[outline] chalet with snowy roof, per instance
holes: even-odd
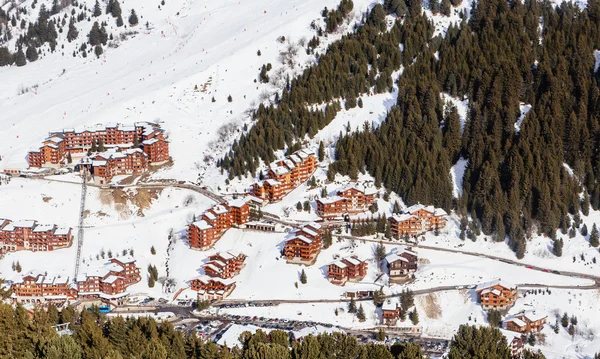
[[[316,169],[317,163],[314,152],[305,149],[301,149],[288,156],[284,159],[270,164],[264,181],[256,183],[252,186],[251,194],[256,197],[267,200],[271,202],[277,202],[299,185],[309,179]]]
[[[190,280],[189,284],[191,289],[198,292],[198,300],[221,300],[229,296],[236,286],[236,282],[231,279],[226,279],[215,277],[201,276]]]
[[[127,296],[126,289],[129,286],[139,282],[141,280],[140,269],[136,265],[136,260],[132,257],[127,256],[118,258],[112,258],[106,263],[102,267],[90,270],[86,273],[79,274],[75,281],[80,298],[92,299],[97,298],[110,301],[119,300]]]
[[[321,250],[322,244],[322,236],[321,225],[313,222],[302,226],[290,232],[294,236],[286,242],[284,246],[284,254],[288,263],[302,264],[309,265],[313,264]]]
[[[397,302],[393,302],[390,300],[386,300],[383,304],[381,308],[382,312],[382,324],[389,325],[395,325],[400,317],[400,307]]]
[[[397,248],[385,257],[385,262],[388,269],[390,283],[400,283],[405,282],[408,278],[409,274],[416,272],[417,268],[418,258],[417,254],[410,247],[406,248]]]
[[[53,224],[40,224],[33,220],[26,220],[14,221],[7,219],[0,219],[0,251],[4,253],[14,251],[24,250],[39,251],[49,251],[61,248],[69,247],[72,243],[72,228],[67,228],[59,227]]]
[[[509,330],[521,333],[531,333],[540,332],[543,328],[547,321],[547,315],[543,313],[539,313],[533,310],[522,312],[509,319],[504,322],[507,330]]]
[[[426,227],[424,221],[418,217],[414,215],[408,214],[401,214],[399,215],[394,215],[389,218],[390,230],[393,237],[399,239],[405,236],[416,236],[422,234],[425,230]]]
[[[405,209],[404,213],[408,214],[413,215],[419,218],[423,221],[424,230],[427,231],[438,230],[443,229],[446,225],[448,215],[446,211],[440,208],[436,208],[433,206],[425,206],[420,204],[416,204],[409,207]]]
[[[479,284],[475,289],[483,309],[506,309],[514,304],[518,296],[517,287],[505,281],[499,279],[497,280]]]
[[[72,300],[76,298],[77,294],[76,290],[70,285],[69,277],[55,277],[40,273],[33,272],[29,272],[20,280],[13,282],[12,287],[12,301],[18,303],[24,303],[43,304],[49,302],[63,302],[67,300]]]
[[[328,198],[317,199],[317,215],[323,218],[330,218],[341,217],[347,214],[361,213],[369,210],[369,207],[375,203],[377,198],[377,192],[375,188],[368,188],[355,184],[351,184],[339,190],[336,196]]]
[[[348,281],[353,282],[357,282],[363,279],[366,275],[368,266],[366,261],[360,259],[356,256],[349,256],[351,257],[346,257],[329,264],[327,276],[330,282],[337,285],[343,285]]]
[[[244,254],[230,250],[225,252],[220,252],[208,257],[209,261],[203,266],[204,271],[208,277],[217,277],[225,279],[231,278],[237,275],[244,266],[244,263],[247,257]]]
[[[67,154],[83,154],[98,146],[117,151],[122,150],[139,148],[148,158],[149,163],[161,163],[169,160],[169,147],[163,131],[158,124],[147,122],[137,122],[133,125],[111,124],[104,126],[99,124],[85,127],[65,129],[61,131],[50,132],[40,148],[32,150],[28,153],[28,162],[30,167],[52,167],[57,168],[66,165]]]
[[[249,205],[245,199],[241,199],[226,203],[219,204],[211,208],[202,214],[199,220],[196,220],[188,225],[186,234],[190,248],[205,250],[213,246],[216,241],[230,228],[235,225],[238,226],[243,226],[248,222],[249,218],[250,209]]]
[[[135,175],[144,173],[148,168],[148,156],[140,149],[135,148],[122,151],[110,150],[95,155],[92,161],[92,172],[95,184],[101,185],[109,183],[115,175]]]
[[[499,330],[505,338],[510,349],[512,358],[521,358],[526,340],[525,336],[519,333],[512,331],[501,329]]]

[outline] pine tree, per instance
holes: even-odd
[[[321,162],[324,160],[324,156],[325,154],[323,141],[321,141],[319,142],[318,155],[318,161]]]
[[[357,319],[358,317],[359,321],[363,321],[366,320],[366,316],[362,304],[360,304],[358,310],[357,315]]]
[[[416,309],[416,307],[414,310],[410,312],[409,317],[413,325],[417,325],[419,322],[419,318],[418,313]]]
[[[153,288],[155,284],[155,281],[152,275],[150,276],[149,277],[148,282],[148,286],[149,288]]]
[[[302,211],[302,204],[301,202],[297,202],[296,208],[298,212]]]
[[[118,16],[116,20],[116,23],[117,27],[122,27],[124,24],[122,17],[123,16]]]
[[[22,268],[19,261],[17,261],[15,268],[18,273],[21,273],[22,269]]]
[[[386,257],[386,249],[383,243],[381,242],[376,245],[376,246],[373,253],[376,261],[378,262],[382,260]]]
[[[132,26],[136,26],[138,23],[138,18],[136,14],[134,9],[132,9],[131,12],[130,16],[128,20],[130,25]]]
[[[156,251],[153,245],[150,250],[152,255],[156,255]]]
[[[230,102],[231,104],[232,100],[233,100],[231,95],[229,95],[227,99],[229,103]]]
[[[384,329],[382,328],[380,328],[376,334],[376,340],[381,342],[385,341],[386,337],[386,333]]]
[[[305,201],[303,205],[303,209],[305,212],[309,212],[310,214],[311,208],[309,201]]]
[[[452,15],[451,14],[452,7],[451,6],[450,0],[441,0],[441,4],[440,11],[443,15],[448,16]]]
[[[439,1],[437,0],[430,0],[429,3],[430,9],[433,15],[437,15],[439,12],[439,6],[440,8]]]
[[[554,327],[553,328],[555,334],[558,334],[560,329],[559,320],[560,319],[556,318]]]
[[[96,0],[94,7],[93,14],[94,17],[99,17],[102,13],[98,0]]]
[[[21,47],[19,47],[19,48],[15,55],[15,64],[19,67],[25,66],[27,62],[26,63],[26,58]]]
[[[72,157],[70,152],[68,152],[66,157],[68,164],[71,164],[72,162]]]
[[[332,244],[332,234],[331,230],[328,229],[324,231],[323,238],[323,246],[325,249],[329,248]]]
[[[599,245],[599,235],[598,230],[596,226],[596,223],[594,223],[592,229],[589,240],[590,245],[593,247],[598,247]]]
[[[111,0],[112,4],[111,2],[110,7],[111,15],[115,18],[121,17],[121,9],[118,0]]]
[[[561,319],[561,325],[565,328],[567,328],[569,324],[569,318],[567,314],[568,313],[564,313],[564,314]]]
[[[95,46],[101,44],[102,40],[102,35],[100,31],[100,26],[98,22],[96,20],[93,25],[91,31],[90,29],[89,38],[89,44],[93,46]]]
[[[570,324],[568,328],[568,333],[573,337],[575,334],[575,328],[573,324]]]
[[[348,309],[348,313],[352,313],[352,314],[356,313],[356,304],[353,297],[352,297],[349,303]]]
[[[302,284],[306,284],[307,282],[307,276],[303,268],[300,275],[300,281]]]
[[[27,47],[26,54],[27,59],[29,62],[33,62],[37,60],[38,59],[38,55],[37,51],[34,46],[30,45]]]
[[[101,137],[98,141],[98,152],[104,152],[105,150],[104,140]]]
[[[563,240],[561,239],[555,239],[553,243],[553,252],[557,257],[561,257],[562,255],[563,244]]]
[[[588,229],[586,224],[584,223],[581,228],[580,232],[583,237],[584,235],[584,237],[588,235]]]

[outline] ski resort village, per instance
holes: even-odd
[[[555,181],[547,180],[547,192],[531,191],[517,177],[506,175],[507,187],[492,180],[476,187],[473,177],[495,173],[503,166],[523,166],[524,160],[473,169],[460,134],[475,133],[468,116],[476,109],[467,95],[458,95],[459,78],[442,84],[439,97],[425,85],[406,89],[402,79],[422,70],[417,53],[406,46],[423,40],[401,27],[409,20],[391,10],[389,1],[339,0],[234,1],[140,0],[117,1],[0,0],[0,283],[5,303],[22,307],[33,317],[37,311],[68,307],[105,313],[107,317],[148,317],[172,323],[175,328],[222,347],[243,347],[242,332],[285,330],[295,342],[322,333],[346,333],[365,343],[418,343],[430,358],[447,357],[452,339],[462,325],[499,328],[515,359],[528,350],[552,358],[593,358],[600,350],[600,271],[598,194],[585,188],[595,179],[581,175],[587,163],[560,165],[562,179],[571,175],[569,205],[555,204],[526,213],[541,200],[553,200]],[[456,34],[477,1],[442,1],[440,7],[419,2],[424,32],[440,41]],[[419,126],[425,145],[405,143],[389,152],[378,152],[401,137],[387,123],[392,116],[408,116],[404,126]],[[331,71],[351,71],[353,78],[335,77],[339,85],[316,84],[321,64]],[[530,104],[517,105],[516,134],[543,130],[528,128]],[[458,139],[455,152],[428,154],[439,146],[451,147],[450,123],[455,120]],[[436,105],[431,111],[400,103],[415,94]],[[368,64],[361,59],[363,38],[376,38]],[[494,212],[497,205],[508,209],[512,200],[521,203],[522,212]],[[44,24],[49,40],[26,40]],[[329,54],[339,46],[356,47],[350,55]],[[511,140],[491,145],[475,144],[483,151],[510,145]],[[446,44],[426,61],[442,63]],[[424,123],[433,112],[444,117],[435,127]],[[448,163],[442,174],[427,169],[435,163]],[[363,28],[376,21],[380,24],[376,36]],[[492,196],[503,191],[507,193],[501,204]],[[68,323],[56,329],[62,334],[71,332]],[[10,53],[10,65],[4,66],[4,49]],[[514,185],[524,197],[507,194]],[[444,138],[424,134],[438,129]]]

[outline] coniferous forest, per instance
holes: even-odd
[[[315,359],[319,358],[378,359],[420,359],[424,356],[420,347],[415,343],[397,344],[390,347],[380,344],[361,344],[353,337],[338,333],[304,337],[302,341],[292,341],[285,331],[273,331],[268,335],[263,331],[241,333],[240,340],[244,347],[223,348],[210,341],[204,342],[192,334],[184,334],[175,330],[171,324],[144,318],[136,319],[118,317],[109,319],[95,308],[78,313],[69,306],[60,312],[54,307],[36,311],[31,319],[23,307],[0,304],[0,358],[97,359],[264,359]],[[450,344],[449,359],[487,358],[492,359],[510,359],[510,351],[502,334],[496,329],[485,327],[479,328],[462,326]],[[74,334],[59,336],[52,326],[60,323],[69,323]],[[543,355],[525,351],[524,359],[544,359]]]
[[[492,0],[474,1],[470,19],[450,27],[445,37],[433,36],[433,26],[421,12],[421,1],[386,0],[383,5],[376,5],[355,32],[330,45],[327,53],[319,56],[317,64],[289,82],[276,106],[260,106],[255,113],[256,124],[232,146],[231,152],[218,163],[229,172],[231,178],[255,171],[259,158],[271,162],[274,150],[292,147],[307,136],[311,137],[332,120],[342,107],[338,101],[344,98],[346,108],[353,106],[361,96],[389,91],[396,80],[399,90],[397,102],[376,130],[366,125],[361,132],[342,134],[336,145],[336,160],[329,168],[330,179],[337,173],[356,178],[359,172],[369,172],[377,183],[402,196],[408,206],[417,202],[437,205],[469,219],[498,242],[507,239],[519,259],[524,255],[527,238],[536,233],[555,237],[556,229],[571,224],[569,215],[578,216],[600,206],[600,101],[594,51],[599,48],[600,0],[590,0],[583,11],[570,2],[554,8],[548,2]],[[461,157],[467,161],[461,198],[453,199],[450,169]],[[462,125],[455,107],[442,102],[441,92],[470,103],[466,122]],[[519,128],[515,126],[520,116],[520,104],[532,105]],[[396,14],[398,20],[390,30],[386,31],[385,14]],[[311,105],[327,103],[324,110],[312,110]],[[403,65],[403,73],[397,79],[390,76]]]

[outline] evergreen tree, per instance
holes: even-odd
[[[21,47],[19,47],[19,48],[15,55],[15,64],[20,67],[26,65],[26,58]]]
[[[99,17],[102,13],[98,0],[96,0],[93,11],[93,16],[95,17]]]
[[[419,318],[418,313],[416,309],[416,307],[414,310],[410,312],[409,317],[413,325],[417,325],[419,322]]]
[[[301,202],[297,202],[296,207],[297,211],[300,211],[298,212],[302,211],[302,204]]]
[[[74,24],[73,18],[71,18],[69,24],[67,35],[67,40],[70,42],[74,40],[78,37],[78,31]]]
[[[150,250],[152,255],[156,255],[156,251],[153,245]]]
[[[581,228],[580,232],[583,237],[584,235],[584,237],[588,235],[588,229],[586,224],[584,223]]]
[[[349,303],[348,309],[348,313],[356,313],[357,307],[356,309],[356,304],[353,297],[352,297]]]
[[[384,244],[381,242],[379,242],[375,247],[373,252],[375,260],[378,262],[384,259],[385,258],[387,253]]]
[[[110,0],[109,4],[110,8],[111,16],[112,14],[113,18],[117,18],[121,17],[121,11],[120,4],[118,0]]]
[[[318,158],[319,162],[322,162],[324,159],[324,154],[325,154],[323,141],[320,141],[319,143],[318,154]]]
[[[431,11],[433,15],[437,15],[439,13],[439,9],[440,5],[439,4],[439,0],[430,0],[429,4],[429,8]]]
[[[589,240],[590,245],[593,247],[598,247],[599,245],[599,235],[598,230],[595,223],[594,222],[592,229]]]
[[[138,18],[136,14],[134,9],[132,9],[128,20],[130,25],[132,26],[136,26],[138,23]]]
[[[490,310],[489,310],[487,315],[488,323],[493,327],[500,328],[502,324],[502,318],[501,313],[497,310],[492,310],[494,309]]]
[[[121,16],[118,16],[116,20],[116,23],[117,27],[122,27],[124,24],[123,20]]]
[[[563,244],[563,240],[561,239],[555,239],[553,243],[553,252],[557,257],[561,257],[562,255]]]
[[[564,313],[564,314],[561,319],[561,325],[565,328],[567,328],[569,324],[569,318],[567,314],[568,313]]]
[[[366,316],[362,304],[360,304],[358,310],[357,314],[357,318],[361,321],[362,321],[366,320]]]
[[[27,47],[26,54],[27,59],[29,62],[33,62],[37,60],[38,59],[38,55],[37,51],[34,46],[30,45]]]
[[[303,205],[303,209],[305,212],[309,212],[310,214],[311,208],[309,201],[305,201]]]
[[[451,14],[452,9],[451,5],[450,0],[441,0],[441,4],[440,11],[443,15],[448,16],[452,15]]]
[[[307,282],[307,276],[303,268],[300,275],[300,281],[302,284],[306,284]]]

